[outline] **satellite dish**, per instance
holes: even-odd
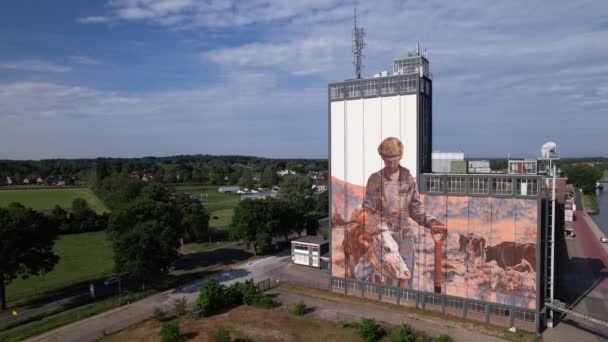
[[[541,154],[542,158],[547,159],[553,159],[558,158],[557,146],[555,142],[551,141],[549,141],[542,145],[541,150]]]

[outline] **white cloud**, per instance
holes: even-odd
[[[23,71],[38,72],[51,73],[63,73],[71,71],[70,67],[65,66],[46,61],[38,60],[22,60],[20,61],[0,61],[0,69],[14,70]]]
[[[73,62],[78,64],[89,65],[96,65],[101,64],[101,62],[97,60],[87,56],[81,55],[73,55],[75,56],[70,56],[69,59]]]
[[[104,23],[109,21],[109,18],[104,16],[89,16],[87,17],[79,18],[78,21],[79,22],[83,24],[91,24]]]

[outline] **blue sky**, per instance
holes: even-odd
[[[327,82],[351,78],[354,73],[350,46],[353,7],[358,7],[359,22],[368,30],[364,77],[391,68],[392,59],[413,50],[418,39],[429,51],[434,83],[434,150],[463,150],[472,157],[535,156],[544,141],[556,140],[564,156],[608,155],[605,136],[608,120],[608,1],[593,1],[401,1],[269,0],[229,1],[161,0],[57,1],[3,1],[0,12],[0,159],[22,159],[191,154],[237,154],[273,157],[327,157]]]

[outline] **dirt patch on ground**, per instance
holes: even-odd
[[[326,321],[307,316],[294,316],[282,309],[262,309],[246,306],[241,306],[225,313],[202,319],[183,319],[179,321],[180,333],[190,341],[212,341],[217,330],[222,327],[229,331],[233,339],[250,339],[254,341],[288,341],[292,342],[307,341],[360,341],[354,329],[348,328],[342,328],[335,322]],[[101,341],[150,341],[158,339],[162,323],[154,320],[146,321],[103,339]]]

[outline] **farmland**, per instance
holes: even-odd
[[[86,188],[47,189],[41,188],[25,188],[17,190],[0,190],[0,207],[5,207],[14,202],[19,202],[25,206],[30,207],[36,210],[51,210],[56,205],[65,208],[71,207],[73,199],[81,198],[87,201],[91,208],[100,214],[104,211],[108,211],[107,207],[100,201],[90,189]]]
[[[63,235],[59,237],[54,246],[54,251],[61,259],[51,272],[44,275],[36,276],[25,279],[15,279],[7,288],[7,298],[9,303],[26,295],[42,292],[57,290],[71,283],[90,280],[106,276],[112,273],[113,263],[113,252],[105,231],[97,232]]]

